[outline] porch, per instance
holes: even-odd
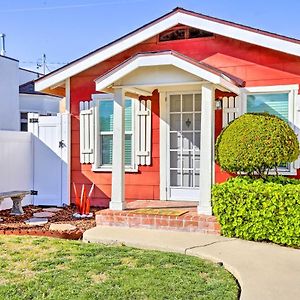
[[[122,63],[118,66],[95,80],[97,91],[112,95],[113,103],[113,142],[112,155],[111,200],[109,204],[109,210],[98,212],[97,217],[98,224],[109,224],[129,226],[135,224],[148,225],[157,229],[161,226],[186,230],[218,230],[214,217],[210,217],[212,213],[211,200],[211,187],[214,182],[214,152],[215,108],[216,90],[226,93],[232,93],[238,95],[243,82],[210,66],[194,60],[173,51],[164,51],[138,54]],[[143,99],[147,99],[147,109],[140,111],[141,116],[149,115],[148,101],[151,107],[152,98],[154,91],[158,91],[159,99],[159,168],[158,172],[160,193],[158,202],[151,201],[151,206],[155,205],[159,208],[166,210],[169,206],[176,210],[184,207],[179,204],[178,200],[197,201],[188,205],[188,211],[177,216],[158,214],[137,213],[134,205],[147,207],[148,203],[137,201],[129,206],[125,203],[125,174],[126,170],[125,143],[126,132],[125,115],[126,98],[130,97],[138,103]],[[142,135],[134,138],[145,140],[150,146],[139,154],[147,157],[143,166],[150,166],[151,152],[151,131],[147,138]],[[108,96],[96,95],[94,99]],[[173,137],[177,146],[172,145]],[[138,170],[137,164],[133,172]],[[187,179],[183,178],[187,174]]]
[[[107,209],[96,212],[96,226],[115,226],[126,227],[145,228],[171,230],[193,232],[198,232],[212,234],[220,234],[220,226],[215,217],[214,216],[200,215],[198,214],[197,209],[198,202],[186,201],[174,201],[144,200],[139,200],[127,203],[126,208],[121,211]]]

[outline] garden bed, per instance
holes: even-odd
[[[0,224],[0,234],[11,235],[13,234],[18,235],[30,235],[43,236],[56,237],[68,239],[81,239],[83,232],[87,230],[96,226],[94,215],[92,218],[84,219],[77,219],[72,216],[76,212],[76,208],[72,206],[62,208],[60,211],[55,212],[54,216],[48,217],[48,221],[45,225],[37,226],[28,225],[24,223],[28,219],[32,218],[33,214],[38,212],[42,212],[44,207],[34,206],[27,206],[23,207],[24,211],[24,215],[18,216],[10,216],[10,210],[4,210],[0,211],[0,218],[4,220]],[[64,224],[67,223],[76,226],[76,230],[62,231],[50,231],[50,224]],[[91,208],[91,211],[93,214],[100,209],[98,208]]]

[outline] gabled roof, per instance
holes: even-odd
[[[55,97],[62,98],[54,95],[51,95],[46,93],[35,91],[34,84],[34,80],[27,82],[19,86],[19,93],[22,94],[39,95],[41,95]]]
[[[198,77],[213,83],[227,88],[232,91],[238,93],[238,89],[235,87],[244,87],[245,83],[243,80],[210,65],[206,63],[200,62],[195,60],[176,51],[170,50],[164,50],[162,51],[155,51],[139,53],[124,61],[114,68],[98,77],[95,81],[96,83],[96,90],[101,91],[128,74],[141,67],[145,67],[160,65],[172,65],[194,75],[198,76]]]
[[[151,22],[124,36],[74,61],[63,67],[52,72],[36,81],[36,89],[40,91],[51,86],[56,85],[73,76],[109,58],[134,46],[162,32],[179,24],[197,28],[217,34],[254,44],[293,55],[300,56],[300,40],[276,34],[224,20],[180,8],[175,8],[174,10]]]

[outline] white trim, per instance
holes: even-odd
[[[294,84],[290,85],[281,85],[267,86],[263,86],[249,87],[241,88],[241,91],[247,93],[259,93],[278,92],[282,92],[286,91],[297,90],[299,89],[299,85],[297,84]]]
[[[255,32],[228,24],[220,23],[216,21],[210,20],[196,16],[188,14],[180,13],[178,19],[178,23],[189,26],[201,29],[234,39],[257,45],[290,54],[300,56],[300,44],[295,42],[296,43],[282,39],[270,36],[257,32]]]
[[[68,119],[69,124],[68,125],[67,144],[68,148],[67,159],[67,185],[68,183],[67,192],[68,202],[65,204],[69,205],[71,202],[71,130],[72,132],[71,124],[70,105],[71,100],[70,89],[71,91],[70,83],[70,79],[69,77],[66,81],[65,88],[66,94],[65,92],[66,107],[66,111],[69,114]]]
[[[164,18],[157,22],[138,31],[137,32],[98,50],[91,54],[73,63],[59,71],[49,75],[35,83],[35,88],[37,91],[41,91],[94,66],[99,63],[140,43],[178,24],[190,26],[215,33],[220,35],[225,36],[238,40],[290,54],[300,56],[300,44],[274,37],[261,33],[252,31],[216,21],[209,20],[203,17],[190,14],[180,11],[178,11]]]
[[[95,116],[94,121],[95,119],[95,127],[94,138],[95,142],[94,149],[94,162],[92,165],[92,172],[112,172],[113,167],[105,165],[102,166],[100,162],[100,154],[99,156],[100,148],[100,136],[99,132],[100,128],[99,123],[99,107],[100,101],[114,101],[114,93],[108,93],[106,94],[92,94],[91,97],[93,100],[93,107],[95,108],[94,112]],[[136,99],[129,97],[125,96],[125,100],[130,99],[132,102],[132,132],[131,130],[132,138],[132,162],[131,166],[125,166],[125,173],[138,173],[138,167],[135,154],[135,148],[136,150],[135,141],[135,114],[136,104],[135,106]],[[107,133],[113,135],[113,130],[111,133]]]
[[[214,119],[215,111],[215,105],[214,101],[215,95],[215,88],[212,84],[207,84],[202,86],[201,93],[202,94],[201,101],[201,125],[200,148],[200,191],[201,191],[200,196],[198,207],[198,214],[212,215],[211,196],[211,188],[214,181],[214,176],[213,174],[215,169],[214,164],[214,149],[214,135],[215,117]]]
[[[285,85],[269,86],[247,87],[241,89],[242,95],[241,112],[242,114],[247,113],[247,96],[255,94],[266,94],[287,93],[288,95],[288,120],[290,125],[297,134],[298,129],[297,118],[297,112],[298,114],[297,107],[298,103],[297,103],[299,84],[294,84],[292,85]],[[289,169],[283,170],[278,170],[279,175],[297,175],[297,172],[295,163],[289,164]],[[272,171],[268,174],[273,175],[277,174]]]
[[[201,87],[197,90],[190,90],[171,92],[167,92],[165,95],[165,116],[166,124],[165,128],[164,140],[161,140],[162,144],[160,145],[161,149],[163,146],[165,163],[163,165],[164,169],[164,173],[165,181],[164,179],[165,184],[164,189],[165,200],[178,201],[178,200],[183,201],[197,201],[200,197],[201,190],[200,186],[198,187],[189,187],[189,188],[181,186],[175,187],[170,186],[170,152],[173,150],[170,150],[170,116],[174,113],[170,111],[170,96],[174,95],[178,95],[182,98],[183,95],[192,94],[194,98],[194,94],[201,94]],[[189,112],[180,112],[181,115],[185,113],[193,113],[193,115],[195,111],[193,107],[193,110]],[[194,128],[193,130],[202,132],[200,127],[200,130]],[[181,147],[181,154],[183,150],[183,147]],[[192,175],[195,176],[195,174]]]
[[[105,99],[109,100],[113,100],[114,98],[114,94],[112,93],[108,93],[106,94],[92,94],[91,96],[92,100],[107,100]]]
[[[203,79],[215,84],[220,85],[237,94],[241,93],[240,92],[240,88],[220,76],[209,71],[185,60],[170,53],[158,53],[160,54],[146,55],[138,55],[130,60],[130,61],[123,66],[114,70],[110,72],[106,75],[100,77],[95,80],[96,84],[96,91],[102,91],[106,88],[114,84],[118,80],[122,78],[128,74],[141,67],[154,66],[172,65],[196,76]]]
[[[160,92],[159,96],[160,114],[160,169],[160,200],[167,200],[167,169],[168,171],[167,164],[167,142],[168,130],[169,126],[167,120],[167,96],[166,92]]]
[[[115,90],[114,96],[113,121],[113,134],[114,144],[112,156],[112,173],[111,196],[111,200],[109,204],[109,208],[113,210],[123,210],[125,207],[125,93],[123,89],[120,88]]]

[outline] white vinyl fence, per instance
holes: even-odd
[[[0,131],[0,192],[4,192],[16,190],[25,190],[34,191],[34,196],[30,195],[25,198],[22,203],[24,206],[30,204],[48,206],[62,206],[69,203],[68,166],[69,144],[69,114],[64,113],[53,116],[41,116],[31,113],[27,116],[29,121],[28,128],[29,132],[5,131]],[[5,199],[0,205],[0,210],[7,209],[13,205],[11,199]]]
[[[0,131],[0,192],[16,190],[32,190],[33,182],[33,166],[32,143],[32,135],[28,132],[6,131]],[[6,209],[12,207],[12,201],[9,199],[5,199],[0,206],[0,210]],[[23,201],[24,206],[25,205],[31,204],[33,199],[32,195],[28,195]]]

